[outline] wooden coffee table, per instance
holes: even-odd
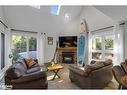
[[[60,77],[58,74],[59,70],[63,69],[64,67],[63,66],[59,64],[55,64],[55,65],[47,67],[48,71],[53,71],[54,73],[53,79],[51,80],[54,80],[57,75],[59,79]]]

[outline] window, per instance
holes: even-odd
[[[52,5],[51,8],[51,13],[55,15],[59,15],[60,10],[60,6],[58,5]]]
[[[5,36],[2,32],[1,35],[1,71],[5,66]]]
[[[105,37],[105,49],[108,50],[113,50],[113,38],[111,37]]]
[[[102,58],[102,53],[96,52],[92,52],[92,59],[101,60]]]
[[[37,58],[36,52],[37,50],[37,39],[34,37],[29,37],[29,57],[33,58]]]
[[[22,36],[16,35],[12,35],[12,52],[15,52],[19,53],[22,58],[38,58],[36,57],[37,45],[37,41],[36,37]]]
[[[95,37],[92,41],[92,49],[95,50],[102,50],[102,41],[101,37]]]
[[[101,60],[112,59],[113,61],[114,55],[114,51],[113,53],[114,49],[114,35],[112,34],[111,33],[106,35],[105,33],[101,33],[99,34],[100,33],[94,35],[93,33],[92,42],[92,54],[91,58],[94,60]]]

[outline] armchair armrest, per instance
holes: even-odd
[[[39,71],[37,72],[36,72],[24,75],[17,79],[11,80],[12,85],[13,84],[26,82],[35,80],[41,78],[42,78],[46,79],[47,77],[46,72],[44,71]]]
[[[80,68],[75,66],[71,66],[70,65],[69,70],[78,74],[82,76],[88,76],[87,72],[86,72]]]
[[[120,78],[125,75],[125,73],[123,69],[119,66],[114,66],[112,70],[115,77]]]
[[[114,66],[112,70],[115,78],[119,84],[120,83],[122,85],[126,85],[127,86],[125,83],[124,84],[122,80],[121,82],[121,78],[126,75],[126,74],[123,69],[119,66]]]

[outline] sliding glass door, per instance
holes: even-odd
[[[28,36],[14,35],[12,35],[12,52],[15,52],[19,54],[21,58],[32,58],[36,59],[37,57],[37,53],[36,55],[37,49],[37,38],[36,37]]]
[[[5,34],[1,33],[1,71],[5,66]]]

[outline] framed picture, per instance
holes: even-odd
[[[53,45],[53,37],[49,37],[47,38],[48,40],[48,45]]]

